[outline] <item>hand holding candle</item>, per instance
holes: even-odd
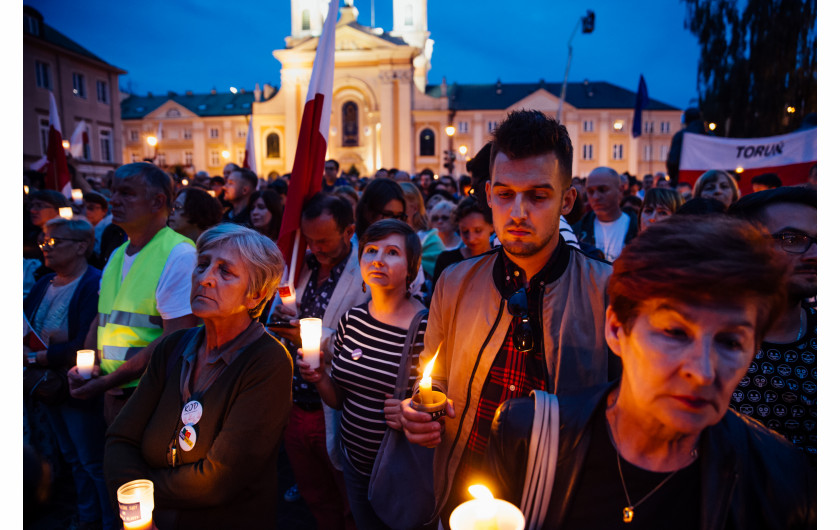
[[[92,372],[95,360],[95,350],[78,350],[76,364],[79,374],[85,379],[90,379],[92,375]]]
[[[461,504],[452,513],[449,520],[452,530],[523,530],[525,525],[524,516],[516,506],[506,501],[494,498],[491,491],[483,485],[472,485],[468,489],[474,499]]]
[[[434,364],[440,349],[440,344],[437,350],[431,361],[426,366],[424,369],[422,378],[419,387],[421,402],[426,405],[430,405],[435,402],[435,398],[433,394],[431,374],[434,366]]]
[[[306,363],[308,363],[313,370],[318,368],[320,364],[320,344],[322,329],[322,321],[318,318],[305,318],[300,320],[300,330],[303,358]]]
[[[435,362],[440,350],[440,345],[434,356],[424,369],[422,378],[419,385],[419,393],[413,397],[409,404],[415,410],[431,414],[433,420],[437,420],[445,415],[446,401],[446,395],[442,392],[433,390],[431,375]]]

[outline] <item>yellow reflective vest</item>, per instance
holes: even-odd
[[[123,282],[122,272],[128,241],[116,249],[102,274],[98,306],[99,318],[97,334],[97,344],[102,356],[101,369],[104,374],[112,373],[123,363],[161,335],[163,331],[163,320],[157,309],[155,292],[168,257],[175,246],[183,242],[194,243],[189,239],[179,234],[168,227],[164,227],[138,252],[128,273]],[[138,378],[122,387],[135,387],[138,383]]]

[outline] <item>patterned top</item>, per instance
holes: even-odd
[[[371,316],[365,303],[350,310],[341,317],[336,335],[332,375],[333,382],[344,392],[343,413],[341,417],[341,441],[349,460],[356,470],[365,475],[370,475],[379,448],[387,428],[383,411],[385,394],[393,394],[397,375],[408,330],[380,322]],[[407,389],[411,389],[416,379],[419,356],[422,351],[427,319],[423,318],[420,324],[413,347],[409,380]]]
[[[734,392],[730,402],[730,407],[757,420],[767,427],[781,433],[798,448],[806,451],[815,462],[817,451],[817,317],[815,308],[806,308],[807,324],[805,335],[796,342],[785,344],[763,342],[747,372]]]
[[[317,281],[320,264],[314,254],[308,253],[305,258],[307,266],[311,270],[311,275],[301,298],[299,318],[323,318],[339,279],[348,261],[350,254],[348,253],[340,263],[333,267],[327,279],[320,286]],[[294,404],[308,411],[321,410],[321,402],[320,397],[315,386],[308,383],[300,376],[299,368],[295,364],[292,386],[293,391],[292,395]]]

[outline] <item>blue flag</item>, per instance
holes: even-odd
[[[632,135],[635,138],[642,134],[642,112],[648,105],[649,101],[647,87],[643,75],[640,75],[640,79],[636,97],[633,120]]]

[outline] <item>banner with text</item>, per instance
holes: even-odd
[[[679,170],[679,181],[693,184],[700,175],[711,169],[722,169],[728,171],[739,180],[739,184],[742,194],[752,192],[751,179],[755,176],[765,173],[776,173],[781,179],[784,185],[795,185],[807,182],[808,174],[817,159],[817,129],[813,128],[784,135],[761,138],[724,138],[688,133],[684,134]]]

